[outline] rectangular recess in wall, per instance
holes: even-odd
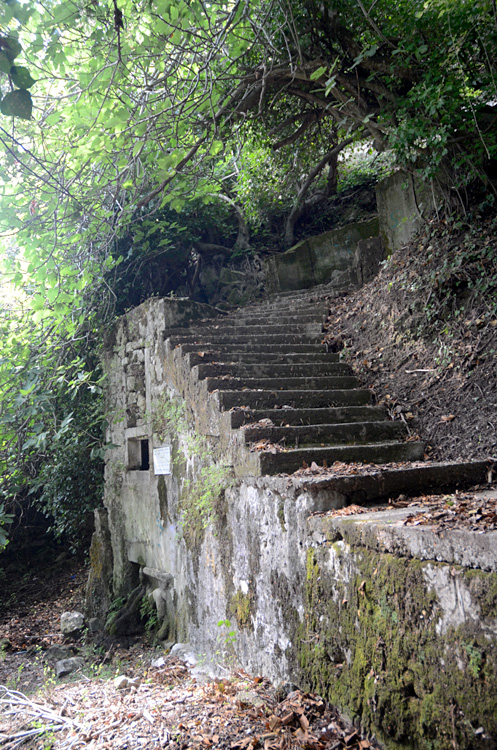
[[[135,470],[148,471],[150,468],[150,461],[149,438],[130,438],[127,445],[128,451],[128,470]]]

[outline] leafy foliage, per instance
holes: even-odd
[[[21,66],[14,62],[22,52],[22,47],[19,41],[19,32],[32,14],[32,9],[16,0],[3,0],[0,4],[0,22],[3,32],[0,36],[0,84],[6,75],[10,91],[3,93],[0,102],[0,111],[3,115],[15,117],[26,120],[31,120],[33,104],[29,90],[36,82],[28,68]]]
[[[8,542],[8,537],[5,532],[2,528],[5,524],[10,522],[13,518],[13,515],[5,512],[5,505],[2,503],[0,506],[0,550],[6,546]]]

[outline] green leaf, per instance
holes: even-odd
[[[4,73],[9,74],[12,66],[11,62],[7,56],[3,51],[0,51],[0,72]]]
[[[367,57],[371,57],[375,55],[378,49],[378,45],[374,45],[368,49],[364,51],[364,56]]]
[[[314,81],[320,78],[326,71],[326,67],[321,66],[310,74],[310,80]]]
[[[330,92],[336,85],[336,80],[337,76],[335,75],[333,76],[327,80],[325,88],[325,95],[328,96]]]
[[[9,116],[15,116],[27,120],[31,119],[32,113],[32,101],[30,93],[24,89],[17,89],[8,93],[7,93],[0,103],[0,110],[2,114]]]
[[[18,66],[12,66],[10,73],[14,85],[21,89],[27,89],[31,87],[37,81],[33,79],[28,69],[24,67]]]
[[[222,151],[224,145],[223,141],[217,140],[212,143],[210,151],[211,155],[216,155],[221,151]]]
[[[22,51],[22,47],[18,41],[18,40],[12,37],[5,37],[1,39],[2,44],[1,45],[4,52],[8,59],[12,62]]]
[[[33,299],[32,304],[32,308],[35,310],[41,310],[43,309],[45,304],[45,300],[43,296],[39,294],[36,294]]]

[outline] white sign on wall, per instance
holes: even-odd
[[[154,448],[153,451],[154,475],[166,475],[171,473],[171,445],[166,445],[160,447]]]

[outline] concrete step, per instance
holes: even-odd
[[[311,306],[314,310],[328,306],[334,297],[323,294],[318,295],[304,292],[300,293],[293,293],[283,296],[277,295],[253,304],[238,309],[232,314],[243,314],[251,310],[259,310],[276,308],[280,309],[293,306],[299,309]]]
[[[268,378],[284,378],[314,376],[346,376],[351,374],[351,367],[345,363],[338,362],[318,363],[280,364],[265,361],[265,363],[260,362],[256,364],[238,363],[209,363],[197,365],[198,378],[203,379],[207,377],[219,377],[228,374],[236,378],[253,378],[257,377]]]
[[[236,407],[244,406],[254,409],[271,409],[286,406],[297,409],[308,409],[347,406],[360,406],[370,404],[371,400],[371,391],[367,389],[358,389],[334,390],[309,390],[279,391],[243,390],[220,390],[216,393],[220,408],[226,411]]]
[[[225,336],[232,336],[238,338],[251,339],[255,337],[271,335],[276,336],[296,335],[303,336],[323,336],[322,326],[320,322],[303,323],[300,321],[294,324],[282,323],[262,323],[247,325],[227,325],[227,321],[216,326],[209,326],[189,328],[171,328],[167,330],[167,337],[184,337],[193,336],[199,339],[210,337],[214,339],[220,335]]]
[[[243,365],[256,366],[260,364],[266,365],[269,360],[277,365],[308,366],[334,364],[339,363],[339,355],[336,353],[321,352],[295,353],[292,351],[283,353],[253,352],[248,351],[227,353],[217,352],[190,352],[187,354],[190,367],[200,364],[205,364],[210,363],[218,365]]]
[[[233,320],[233,324],[238,326],[248,324],[262,325],[265,323],[287,323],[291,325],[298,322],[303,323],[321,323],[326,322],[329,314],[328,308],[320,308],[316,311],[311,305],[309,308],[270,308],[258,311],[253,311],[249,314],[233,316],[230,320]]]
[[[259,452],[260,475],[272,475],[282,473],[292,473],[303,467],[304,461],[309,467],[313,461],[320,467],[325,461],[329,467],[336,461],[347,463],[384,463],[410,461],[416,461],[422,458],[424,454],[424,443],[420,442],[386,442],[374,444],[309,448],[303,448],[275,453],[265,452]]]
[[[172,349],[181,346],[182,353],[195,352],[215,352],[219,355],[228,356],[232,353],[269,353],[272,355],[284,354],[292,355],[300,353],[327,353],[324,345],[320,343],[292,344],[278,344],[268,343],[262,344],[236,343],[190,342],[188,343],[174,345]]]
[[[326,296],[327,297],[333,290],[333,285],[329,283],[311,287],[303,287],[298,289],[286,291],[281,291],[273,293],[269,296],[257,303],[258,304],[264,304],[268,302],[282,302],[288,299],[304,299],[306,300],[311,299],[318,300]]]
[[[402,422],[382,421],[378,422],[359,422],[336,424],[317,424],[294,426],[268,426],[242,427],[246,443],[256,443],[263,440],[289,447],[293,447],[333,445],[346,445],[367,444],[373,442],[390,442],[404,439],[407,434],[405,426]]]
[[[342,286],[339,287],[336,282],[331,281],[326,283],[310,287],[304,287],[296,290],[282,291],[277,292],[271,295],[270,300],[284,301],[289,298],[301,299],[310,299],[319,300],[322,298],[330,298],[342,294]]]
[[[300,482],[320,499],[316,511],[326,511],[352,504],[366,505],[396,497],[402,494],[408,497],[415,497],[426,492],[438,493],[459,490],[476,485],[486,484],[489,480],[487,476],[493,462],[487,461],[471,461],[467,462],[452,462],[420,463],[412,465],[392,467],[388,466],[378,466],[374,472],[348,474],[340,475],[339,471],[333,474],[302,477]]]
[[[317,301],[311,301],[307,299],[294,300],[288,299],[282,302],[271,302],[263,303],[240,309],[229,314],[229,317],[245,317],[251,314],[259,315],[272,310],[290,312],[294,311],[300,313],[320,313],[327,312],[330,306],[330,302],[324,299]]]
[[[293,304],[277,305],[269,305],[239,311],[230,315],[230,318],[237,320],[244,320],[247,318],[254,317],[260,320],[269,319],[275,316],[283,316],[288,317],[306,315],[312,315],[327,316],[329,312],[329,304],[306,303],[298,305]]]
[[[238,344],[250,347],[262,344],[267,345],[271,344],[292,346],[312,343],[315,344],[321,344],[323,335],[320,331],[312,335],[304,333],[300,334],[255,334],[251,336],[245,336],[241,333],[220,332],[211,332],[204,337],[196,333],[187,333],[168,337],[171,347],[175,347],[182,344],[193,343],[199,343],[212,345],[219,344]]]
[[[216,326],[224,326],[245,328],[252,325],[262,325],[267,322],[270,317],[266,311],[260,313],[251,315],[247,314],[243,316],[234,314],[224,318],[211,318],[200,321],[193,321],[188,328],[195,328],[193,329]],[[314,323],[318,324],[326,322],[327,313],[317,312],[293,312],[285,316],[284,323],[290,326],[301,324],[310,324]],[[278,313],[278,320],[272,322],[274,323],[280,322]]]
[[[258,389],[271,392],[303,390],[341,390],[358,388],[360,384],[359,380],[354,376],[303,377],[271,378],[232,378],[228,376],[224,378],[216,378],[206,377],[206,382],[208,391],[222,390],[229,386],[230,390],[240,390],[245,389],[254,390]]]
[[[350,407],[342,407],[299,409],[290,408],[270,409],[236,409],[231,412],[231,428],[235,429],[247,424],[252,424],[264,419],[269,419],[277,426],[332,424],[359,422],[375,422],[388,420],[384,408],[373,406],[352,406]]]

